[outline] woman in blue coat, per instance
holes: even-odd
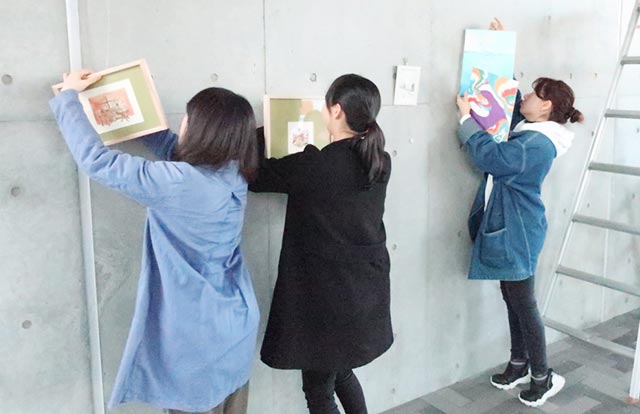
[[[470,235],[474,242],[469,278],[476,280],[500,280],[502,294],[507,307],[511,338],[511,357],[505,372],[491,376],[491,384],[500,389],[512,389],[519,384],[530,382],[530,389],[521,392],[518,399],[526,405],[533,407],[541,406],[550,397],[558,393],[565,383],[565,379],[548,368],[544,327],[534,295],[534,275],[539,255],[543,245],[547,227],[545,208],[541,199],[541,186],[555,159],[564,154],[571,145],[574,134],[563,125],[584,120],[582,114],[574,108],[574,93],[564,81],[542,78],[533,82],[533,92],[525,95],[516,105],[510,139],[499,144],[470,117],[470,108],[467,97],[458,97],[457,102],[461,115],[458,137],[469,152],[474,163],[485,175],[476,196],[469,220]]]
[[[65,75],[61,93],[51,100],[50,105],[63,136],[78,167],[96,181],[148,207],[143,249],[143,257],[133,320],[109,406],[135,400],[150,403],[173,412],[245,413],[249,379],[256,341],[259,314],[249,273],[245,265],[240,247],[242,226],[247,196],[247,183],[256,173],[258,160],[255,139],[255,120],[252,108],[244,98],[224,89],[208,88],[198,93],[189,101],[179,136],[167,130],[141,138],[160,160],[152,161],[105,147],[88,120],[78,99],[78,93],[99,79],[88,71],[79,71]]]

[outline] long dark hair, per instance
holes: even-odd
[[[579,122],[583,122],[584,118],[583,114],[574,107],[575,98],[573,90],[563,81],[542,77],[534,81],[532,85],[535,93],[540,99],[552,101],[552,111],[549,116],[549,120],[562,124],[566,124],[568,120],[572,123]]]
[[[225,166],[231,161],[239,161],[239,170],[247,182],[252,182],[256,176],[258,165],[258,158],[257,145],[255,138],[256,122],[252,107],[245,98],[226,89],[212,87],[203,90],[196,94],[187,104],[187,128],[184,136],[176,147],[173,156],[174,160],[187,162],[193,165],[207,165],[217,169]]]
[[[381,99],[379,91],[376,85],[366,78],[353,74],[349,74],[338,77],[332,84],[328,90],[325,97],[327,109],[339,103],[345,115],[349,128],[358,134],[352,139],[354,149],[359,155],[367,175],[367,187],[381,179],[384,171],[384,165],[385,155],[384,151],[385,139],[383,132],[376,121],[381,105]]]

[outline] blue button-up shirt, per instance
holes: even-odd
[[[206,411],[218,405],[249,380],[256,342],[259,313],[249,273],[244,263],[240,246],[242,226],[247,196],[247,186],[235,161],[220,170],[169,161],[177,140],[176,135],[167,130],[142,138],[161,161],[152,161],[105,147],[88,120],[79,101],[77,92],[70,90],[61,93],[49,102],[63,136],[78,166],[94,180],[148,207],[144,238],[143,255],[134,316],[109,406],[135,400],[182,411]]]

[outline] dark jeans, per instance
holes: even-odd
[[[334,399],[334,392],[338,397],[347,414],[368,414],[362,389],[358,380],[352,370],[336,372],[323,372],[302,370],[303,389],[310,414],[340,414]]]
[[[519,281],[501,281],[500,285],[503,297],[507,307],[511,340],[511,360],[529,360],[533,375],[538,377],[546,375],[548,367],[547,363],[545,329],[536,303],[534,288],[534,276],[525,280]]]

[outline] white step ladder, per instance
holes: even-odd
[[[560,275],[576,279],[640,297],[640,287],[619,282],[601,276],[588,273],[562,265],[573,230],[576,223],[592,226],[614,231],[640,236],[640,227],[608,220],[583,215],[578,212],[584,198],[591,171],[640,177],[640,167],[635,167],[595,162],[594,160],[604,135],[605,125],[608,119],[640,119],[640,111],[618,110],[612,108],[623,69],[626,65],[640,65],[640,56],[628,56],[640,15],[640,0],[636,0],[612,83],[606,102],[605,109],[599,119],[590,148],[587,162],[583,170],[577,195],[573,205],[570,222],[564,235],[563,242],[543,307],[542,314],[545,325],[555,330],[608,350],[634,359],[634,364],[628,402],[635,403],[640,403],[640,346],[636,346],[635,350],[596,336],[553,320],[546,317],[556,284]],[[640,344],[640,331],[637,344]]]

